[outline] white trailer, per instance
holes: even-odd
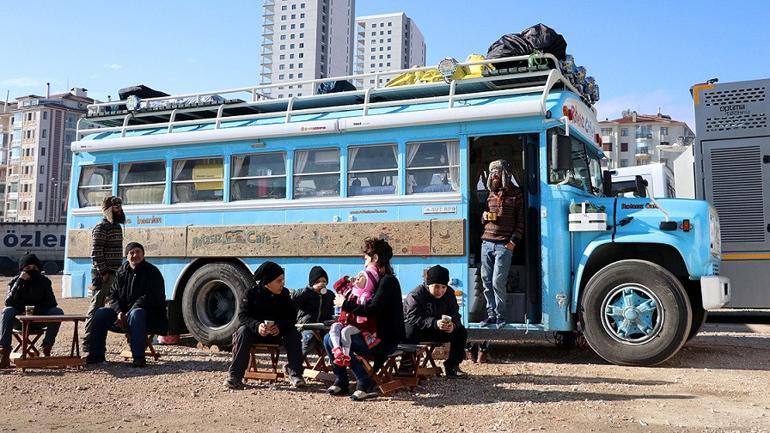
[[[623,194],[632,198],[635,185],[635,179],[638,174],[648,183],[648,194],[654,198],[671,198],[676,197],[676,193],[673,174],[669,168],[663,163],[656,163],[652,164],[613,169],[612,176],[613,193],[624,190],[632,192],[627,192]]]

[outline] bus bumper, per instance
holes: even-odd
[[[731,287],[729,278],[724,276],[702,276],[700,280],[702,300],[702,305],[705,310],[711,310],[721,308],[729,302],[731,298]]]

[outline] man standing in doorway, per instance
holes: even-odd
[[[92,245],[91,256],[93,264],[92,271],[92,296],[85,325],[83,341],[83,349],[86,353],[90,352],[90,339],[92,331],[93,314],[98,309],[105,306],[105,299],[114,281],[116,273],[123,260],[123,233],[121,225],[125,223],[126,218],[122,208],[122,201],[120,197],[110,196],[104,198],[102,203],[103,219],[92,229]]]
[[[519,248],[524,235],[524,199],[521,190],[513,184],[512,168],[509,162],[504,160],[497,160],[490,163],[489,168],[487,209],[482,215],[482,222],[484,226],[481,251],[482,268],[481,273],[487,307],[487,318],[480,323],[481,327],[495,326],[499,329],[506,325],[506,305],[507,281],[514,249]]]

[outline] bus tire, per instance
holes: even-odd
[[[688,342],[694,338],[700,332],[704,325],[707,319],[708,314],[706,310],[699,305],[695,305],[695,303],[692,303],[693,316],[692,321],[691,328],[687,340]]]
[[[54,275],[58,274],[61,268],[59,266],[56,262],[52,261],[48,261],[44,262],[41,270],[47,275]]]
[[[216,345],[222,347],[228,347],[232,345],[232,336],[239,326],[237,313],[248,289],[254,285],[252,277],[242,269],[232,263],[210,263],[203,266],[194,272],[188,281],[182,297],[182,312],[187,329],[196,340],[207,346]]]
[[[581,311],[586,339],[593,350],[604,359],[614,364],[634,366],[650,366],[664,362],[676,353],[684,344],[690,332],[692,313],[688,296],[680,281],[662,266],[642,260],[623,260],[604,267],[591,277],[585,288],[581,303]]]

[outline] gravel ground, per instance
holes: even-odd
[[[132,369],[117,354],[127,348],[121,335],[111,334],[108,340],[108,359],[113,362],[83,371],[37,370],[0,372],[0,431],[27,432],[54,431],[96,432],[113,431],[160,432],[284,432],[295,431],[318,432],[344,431],[383,432],[524,432],[533,431],[570,432],[770,432],[770,398],[766,397],[770,379],[770,326],[711,325],[669,362],[656,368],[633,368],[608,365],[589,350],[556,348],[540,335],[531,334],[513,342],[493,344],[488,364],[463,363],[470,378],[450,380],[441,378],[424,382],[414,391],[401,391],[393,396],[359,403],[326,395],[322,384],[313,383],[305,390],[294,390],[282,383],[275,385],[256,385],[244,391],[228,391],[222,387],[229,361],[229,353],[210,354],[187,346],[157,346],[163,357],[142,370]],[[86,313],[87,300],[66,299],[59,302],[67,313]],[[64,326],[54,352],[66,352],[72,330]],[[0,279],[0,287],[5,287],[8,279]],[[61,279],[54,277],[57,289]]]

